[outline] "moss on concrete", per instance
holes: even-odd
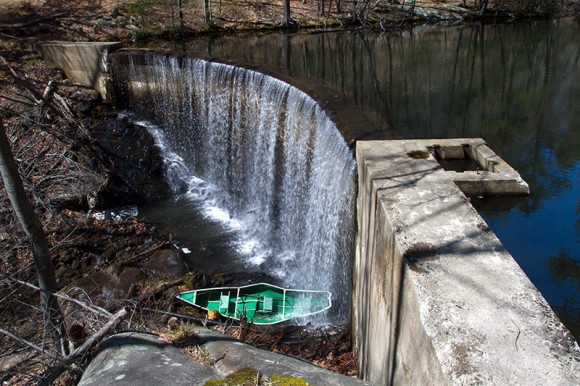
[[[276,374],[272,374],[269,380],[270,381],[269,385],[276,386],[307,386],[308,384],[304,379],[297,377],[286,375]]]
[[[258,377],[258,371],[254,369],[248,368],[244,368],[230,375],[224,379],[211,379],[206,382],[204,386],[224,386],[247,385],[255,385]]]
[[[269,377],[261,377],[257,370],[249,368],[244,368],[230,375],[224,379],[209,379],[203,386],[227,386],[250,385],[277,386],[308,386],[308,383],[303,379],[298,377],[287,375],[277,374],[273,374]]]

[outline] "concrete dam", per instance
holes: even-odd
[[[250,238],[258,244],[265,268],[295,267],[280,276],[290,286],[321,287],[349,300],[340,304],[336,318],[349,319],[361,378],[379,385],[404,384],[580,384],[580,348],[543,298],[469,202],[467,194],[525,194],[527,186],[515,172],[480,139],[373,141],[358,141],[354,155],[338,128],[315,100],[289,84],[256,71],[191,58],[157,54],[123,52],[108,58],[117,84],[117,100],[134,113],[151,122],[174,157],[167,165],[180,173],[186,171],[217,187],[220,194],[211,197],[237,218],[253,212]],[[458,172],[446,170],[440,160],[470,158],[479,165],[476,171]]]

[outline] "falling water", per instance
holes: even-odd
[[[178,158],[192,176],[180,178],[204,183],[216,187],[211,197],[228,216],[242,224],[241,237],[255,245],[248,259],[268,269],[290,287],[333,291],[335,299],[346,299],[337,304],[340,317],[346,318],[349,305],[350,276],[354,233],[354,184],[355,162],[352,154],[337,128],[318,104],[302,91],[275,78],[248,69],[186,57],[179,57],[150,53],[123,53],[114,55],[112,62],[118,98],[134,117],[147,120],[159,129],[167,152]]]

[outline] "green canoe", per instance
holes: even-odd
[[[217,311],[222,315],[229,318],[239,320],[244,315],[249,322],[260,325],[269,325],[279,323],[294,318],[303,317],[323,312],[331,307],[331,292],[287,289],[265,283],[259,283],[240,287],[225,287],[201,289],[181,293],[176,297],[187,303],[209,311]]]

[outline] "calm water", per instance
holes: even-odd
[[[532,193],[528,198],[487,200],[475,203],[482,215],[561,318],[578,338],[580,334],[580,38],[580,26],[572,22],[535,22],[530,24],[453,27],[419,27],[395,33],[352,32],[234,37],[198,40],[181,47],[191,54],[285,71],[298,83],[321,82],[345,98],[353,101],[364,110],[376,113],[391,125],[393,132],[384,134],[405,138],[481,137],[517,170],[530,185]]]

